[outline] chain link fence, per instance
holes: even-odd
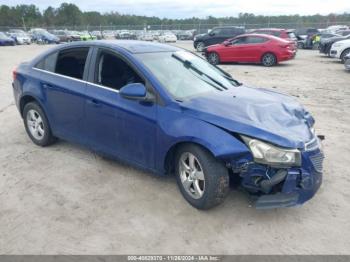
[[[246,29],[271,28],[275,28],[294,29],[310,27],[315,28],[322,29],[332,25],[346,25],[350,27],[350,21],[343,21],[331,22],[327,21],[323,22],[306,22],[298,21],[300,22],[286,23],[246,23],[228,24],[224,23],[210,24],[171,24],[149,25],[145,24],[135,25],[101,25],[93,26],[89,25],[77,26],[37,26],[49,30],[63,30],[86,31],[122,30],[132,30],[130,31],[146,30],[159,31],[194,30],[198,33],[205,33],[214,27],[219,26],[232,26],[243,27]],[[22,27],[0,26],[0,31],[7,31],[11,29],[21,29],[28,30],[32,28],[28,27]]]

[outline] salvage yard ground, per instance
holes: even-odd
[[[193,208],[182,198],[173,177],[158,177],[118,162],[105,159],[82,147],[62,141],[50,147],[42,148],[34,145],[27,136],[20,117],[13,102],[11,82],[13,69],[21,62],[32,58],[50,46],[32,46],[0,47],[0,254],[167,254],[172,253],[195,254],[350,254],[350,136],[350,75],[338,61],[320,55],[317,51],[299,50],[296,59],[271,68],[254,65],[221,65],[238,80],[249,85],[264,87],[294,96],[315,116],[317,133],[325,135],[324,148],[326,154],[323,185],[314,198],[303,206],[295,208],[261,211],[255,210],[246,194],[233,189],[224,204],[210,211],[199,211]],[[192,50],[192,42],[179,42],[175,44]]]

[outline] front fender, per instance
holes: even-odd
[[[164,174],[166,158],[171,149],[180,143],[195,143],[201,145],[212,153],[216,157],[227,161],[241,157],[245,157],[250,158],[250,152],[244,143],[228,132],[216,126],[201,120],[187,116],[175,111],[164,109],[166,110],[159,110],[158,120],[159,118],[158,143],[158,156],[156,162],[157,171]]]

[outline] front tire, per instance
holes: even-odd
[[[44,147],[49,145],[56,141],[52,134],[50,126],[46,116],[44,112],[40,106],[35,102],[31,102],[26,104],[23,110],[23,118],[26,131],[33,143],[40,146]]]
[[[218,54],[214,52],[210,53],[209,53],[207,57],[209,63],[213,65],[218,65],[220,62],[220,58]]]
[[[346,49],[342,52],[342,53],[340,57],[340,58],[343,64],[344,62],[345,64],[345,59],[346,61],[345,57],[349,54],[350,54],[350,48]]]
[[[229,191],[229,176],[228,171],[224,164],[218,160],[209,152],[205,149],[197,145],[192,144],[188,144],[181,147],[177,152],[175,159],[175,165],[177,184],[184,198],[194,207],[198,209],[209,209],[218,205],[224,201]]]
[[[265,53],[267,54],[264,54],[261,61],[264,66],[269,67],[274,66],[277,62],[276,56],[274,54],[270,53]]]

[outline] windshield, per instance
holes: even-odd
[[[181,101],[186,98],[195,97],[201,94],[209,92],[221,92],[230,88],[240,85],[240,83],[230,77],[231,76],[220,69],[211,65],[203,59],[189,52],[183,51],[179,51],[175,52],[149,53],[138,54],[137,55],[144,64],[156,77],[171,95],[177,100]]]

